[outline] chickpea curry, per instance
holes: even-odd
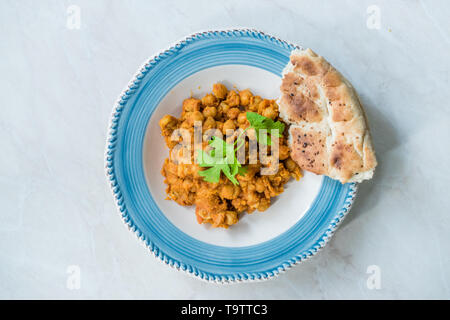
[[[278,107],[274,100],[264,99],[251,93],[248,89],[240,91],[228,90],[223,84],[215,83],[210,94],[206,94],[202,99],[190,98],[183,100],[180,118],[166,114],[159,122],[162,134],[169,149],[169,158],[165,159],[161,172],[165,178],[167,199],[172,200],[183,206],[196,206],[196,217],[199,224],[208,223],[215,227],[227,228],[238,222],[240,214],[244,212],[265,211],[271,205],[271,199],[284,191],[284,185],[292,178],[299,180],[302,176],[301,170],[291,158],[284,124],[279,117]],[[198,161],[194,152],[190,152],[194,147],[194,138],[195,127],[200,123],[202,136],[199,154],[203,153],[205,157],[213,158],[214,152],[224,147],[228,158],[230,146],[234,156],[229,165],[221,161],[209,165]],[[274,139],[277,139],[278,161],[263,161],[262,153],[253,161],[249,161],[249,149],[254,140],[266,144],[270,153]],[[183,135],[173,134],[182,128],[188,135],[189,162],[180,161],[179,154],[187,148],[177,148]],[[268,128],[280,128],[280,135],[267,135],[265,140],[254,131],[247,131],[251,128],[260,128],[262,123]],[[241,146],[245,151],[245,163],[239,162],[234,154]],[[261,169],[272,167],[274,174],[261,174]],[[223,141],[217,134],[209,137],[207,133],[213,131],[227,136]],[[249,134],[244,138],[240,138],[245,130]],[[232,130],[235,134],[227,135]]]

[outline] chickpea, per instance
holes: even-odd
[[[245,124],[247,121],[246,112],[243,112],[238,115],[238,119],[237,120],[239,124]]]
[[[288,158],[290,154],[290,150],[288,146],[286,145],[280,145],[279,148],[279,158],[280,160],[284,160]]]
[[[260,103],[262,100],[260,96],[253,96],[250,98],[250,102],[249,109],[251,111],[256,112],[258,111],[258,107]]]
[[[177,127],[178,123],[178,119],[177,119],[174,117],[169,115],[165,115],[159,122],[159,123],[163,137],[169,137],[172,133]]]
[[[238,208],[242,206],[243,205],[243,201],[241,199],[237,198],[235,200],[234,198],[231,202],[233,207]]]
[[[199,111],[201,107],[201,101],[198,99],[192,98],[188,98],[183,101],[183,106],[182,108],[184,112],[188,112]]]
[[[159,122],[161,129],[163,129],[167,127],[171,127],[176,126],[177,122],[177,119],[174,117],[170,115],[165,115]]]
[[[291,174],[287,169],[284,169],[281,175],[280,175],[283,180],[282,184],[283,182],[283,184],[289,180],[292,175]]]
[[[239,128],[243,130],[247,129],[250,125],[248,122],[246,122],[242,124],[238,124]]]
[[[233,193],[234,189],[232,185],[223,185],[220,191],[220,197],[231,200],[233,196]]]
[[[239,108],[232,108],[230,109],[229,109],[227,113],[227,117],[230,119],[236,119],[240,113],[240,112]]]
[[[260,202],[257,207],[258,211],[264,211],[268,209],[270,205],[270,199],[264,198],[260,200]]]
[[[223,129],[224,123],[220,121],[216,121],[216,128],[221,131],[223,132]]]
[[[167,179],[170,184],[176,184],[178,181],[178,177],[175,175],[170,174],[170,175],[167,176]]]
[[[270,101],[266,99],[265,99],[261,101],[258,106],[258,110],[257,108],[259,114],[262,114],[264,110],[270,106]]]
[[[228,93],[226,101],[228,105],[232,107],[239,106],[240,102],[240,98],[238,94],[234,91],[233,90],[229,92]]]
[[[211,214],[211,217],[213,221],[213,227],[217,227],[223,223],[225,218],[225,213],[223,212],[219,212],[221,213],[217,213]]]
[[[256,130],[255,129],[251,129],[246,132],[247,136],[249,139],[250,140],[256,140],[257,138],[256,134]]]
[[[241,91],[239,93],[240,100],[240,104],[243,106],[247,106],[251,103],[250,102],[252,95],[251,91],[248,89]]]
[[[209,116],[210,117],[207,117],[203,125],[203,130],[206,130],[215,128],[216,124],[216,122],[213,117]]]
[[[223,185],[220,191],[220,196],[225,199],[232,200],[237,198],[239,194],[240,190],[240,188],[236,186],[230,185],[232,184]]]
[[[241,192],[241,188],[239,186],[233,185],[234,190],[233,193],[233,199],[237,199],[239,196]]]
[[[225,222],[227,225],[231,225],[237,223],[238,221],[237,212],[231,211],[226,211],[225,216]]]
[[[217,83],[213,85],[213,90],[212,88],[213,93],[218,99],[222,100],[226,98],[228,91],[225,85],[224,85],[220,83]]]
[[[227,113],[230,108],[230,107],[227,103],[223,102],[221,102],[219,106],[219,112],[226,113]]]
[[[247,193],[248,202],[249,204],[253,204],[258,202],[259,198],[256,192],[252,191],[251,191]]]
[[[203,113],[203,114],[205,118],[210,117],[214,118],[217,114],[217,108],[213,106],[208,106],[204,108]]]
[[[293,159],[289,157],[285,162],[285,165],[287,169],[291,172],[295,171],[296,167],[297,169],[297,164],[292,160]]]
[[[203,116],[202,112],[198,111],[194,111],[194,112],[189,113],[187,120],[190,125],[193,126],[195,121],[200,121],[202,122],[204,120],[204,116]]]
[[[264,181],[263,183],[263,178],[260,178],[256,180],[256,185],[255,183],[256,191],[260,193],[264,192],[265,188]]]
[[[206,94],[202,99],[202,101],[201,101],[204,106],[213,106],[217,105],[217,99],[214,95],[210,94]]]
[[[275,176],[272,181],[272,186],[278,186],[276,187],[280,186],[281,182],[282,182],[282,178],[279,176]]]
[[[222,131],[225,135],[227,130],[235,130],[236,128],[236,126],[234,120],[230,119],[226,121],[223,125]]]
[[[188,128],[192,127],[192,125],[188,119],[186,119],[186,120],[182,122],[180,127],[184,129],[190,129]]]
[[[182,184],[183,188],[187,190],[188,190],[192,189],[193,185],[194,185],[192,179],[185,179]]]
[[[273,120],[278,116],[278,112],[272,107],[267,107],[269,108],[264,109],[262,113],[263,116],[269,118]]]

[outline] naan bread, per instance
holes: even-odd
[[[352,182],[358,182],[372,178],[377,163],[364,111],[358,97],[351,84],[333,67],[323,58],[316,54],[310,49],[292,51],[290,61],[284,70],[281,88],[281,95],[278,101],[280,114],[283,120],[290,124],[289,133],[289,142],[291,149],[291,156],[302,169],[322,175],[326,175],[343,183]]]

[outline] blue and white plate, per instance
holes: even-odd
[[[180,115],[182,100],[191,95],[201,96],[210,91],[213,83],[222,82],[230,88],[235,86],[239,89],[249,88],[252,92],[266,98],[277,98],[283,68],[288,63],[290,51],[298,47],[276,38],[254,30],[241,29],[237,30],[203,32],[192,35],[152,58],[142,67],[120,97],[113,110],[106,148],[106,172],[122,219],[155,256],[167,264],[201,279],[220,283],[238,281],[264,280],[273,277],[317,253],[327,242],[349,210],[356,193],[356,184],[342,184],[337,181],[305,172],[302,180],[289,182],[285,192],[278,197],[267,211],[243,215],[239,223],[226,230],[197,224],[193,208],[181,207],[174,202],[166,200],[165,186],[160,171],[164,160],[169,154],[161,136],[158,121],[165,114]]]

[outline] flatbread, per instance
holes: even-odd
[[[303,169],[321,175],[325,175],[338,180],[342,183],[357,182],[372,178],[377,163],[365,114],[359,99],[351,84],[332,66],[324,58],[319,56],[310,49],[304,50],[295,50],[291,53],[290,61],[284,69],[281,89],[281,95],[278,102],[281,118],[290,125],[289,132],[289,141],[292,159]]]

